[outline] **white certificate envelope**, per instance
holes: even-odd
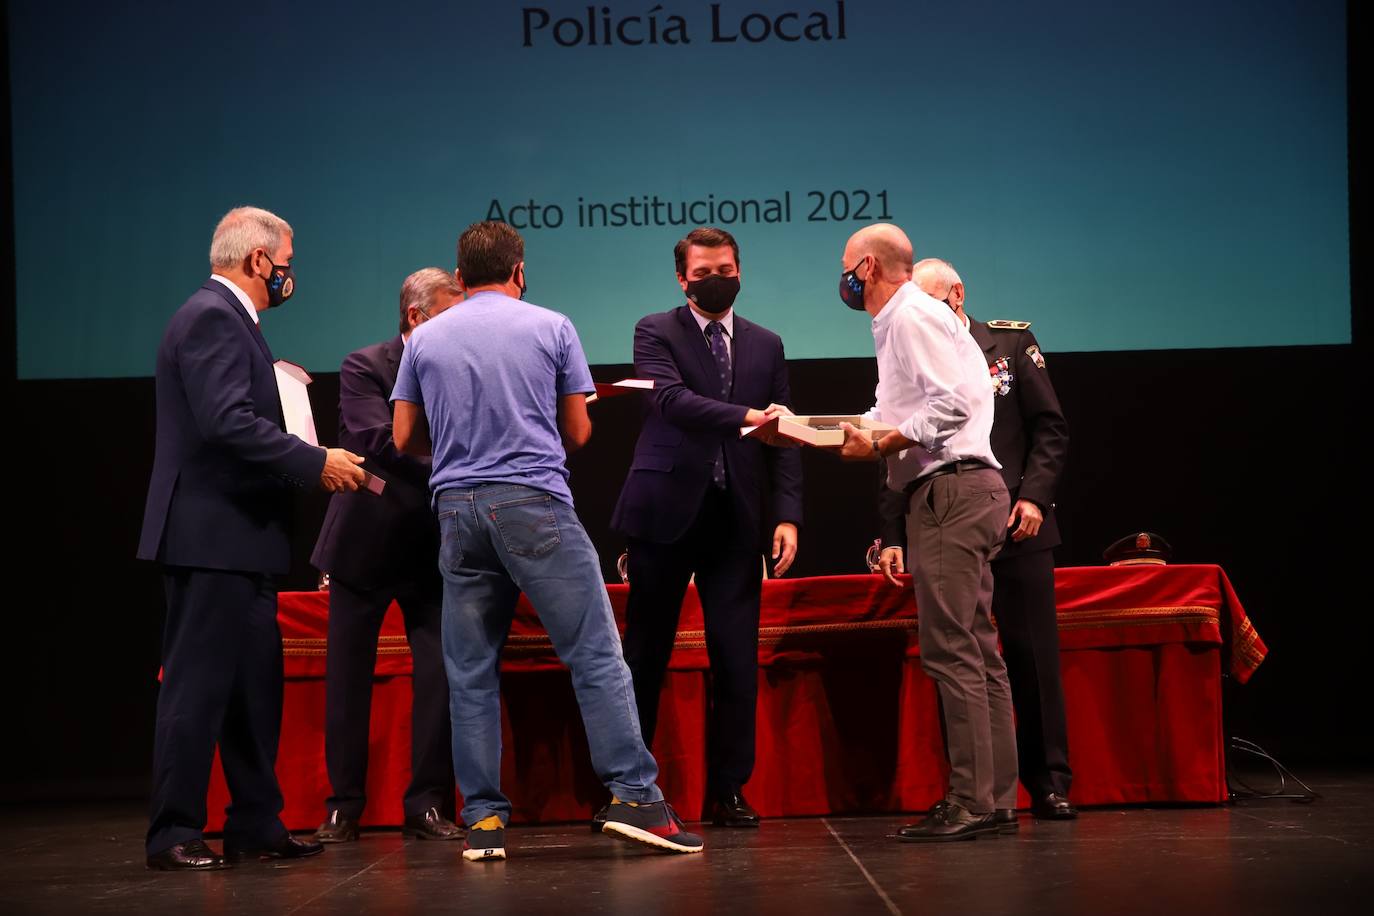
[[[843,446],[846,436],[839,424],[846,422],[863,431],[867,432],[876,440],[896,427],[859,415],[788,415],[776,417],[761,426],[743,427],[739,431],[742,438],[754,438],[781,437],[803,444],[826,448],[837,448]]]
[[[302,367],[285,360],[277,360],[274,366],[279,396],[287,432],[314,446],[319,444],[308,394],[308,386],[311,382],[311,378]]]

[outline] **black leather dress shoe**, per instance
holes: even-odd
[[[431,807],[422,815],[406,817],[402,829],[403,836],[426,840],[454,840],[462,838],[466,832],[453,822],[442,815],[436,807]]]
[[[711,820],[713,825],[734,828],[759,828],[760,817],[739,792],[716,798],[712,805]]]
[[[1055,792],[1037,801],[1032,807],[1032,813],[1034,817],[1041,819],[1067,820],[1076,818],[1078,814],[1077,810],[1067,798]]]
[[[606,822],[611,803],[602,806],[593,816],[591,820],[591,831],[594,833],[602,833],[602,829]]]
[[[274,844],[241,846],[225,841],[225,858],[232,862],[242,862],[252,860],[296,859],[318,855],[324,851],[324,846],[319,842],[312,840],[299,840],[288,834]]]
[[[994,812],[994,820],[998,833],[1007,834],[1019,832],[1019,824],[1017,812],[1014,808],[997,808]],[[927,813],[932,814],[946,810],[950,804],[949,800],[941,799],[930,808]]]
[[[948,802],[935,806],[927,817],[919,823],[900,827],[897,833],[898,838],[905,842],[944,842],[976,839],[980,834],[995,835],[998,829],[995,813],[976,814],[955,803]]]
[[[199,838],[184,843],[176,844],[158,853],[147,857],[146,862],[147,869],[170,871],[187,870],[198,871],[224,869],[230,867],[225,858],[215,853]]]
[[[325,822],[322,823],[313,837],[318,843],[333,844],[357,841],[359,835],[359,825],[356,819],[345,816],[336,810],[331,812]]]

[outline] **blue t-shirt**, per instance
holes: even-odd
[[[542,490],[572,504],[565,453],[557,423],[558,398],[595,390],[573,323],[561,314],[494,292],[481,292],[417,327],[408,338],[391,398],[421,405],[428,421],[433,451],[431,493],[492,483],[517,483]]]

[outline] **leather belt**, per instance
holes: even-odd
[[[908,496],[914,493],[917,488],[937,477],[957,473],[964,473],[977,470],[994,470],[991,466],[979,459],[971,458],[950,462],[922,475],[907,485],[904,491]]]

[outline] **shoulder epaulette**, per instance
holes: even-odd
[[[1003,330],[1024,330],[1030,328],[1031,322],[1027,321],[1022,321],[998,319],[988,321],[987,325],[990,329]]]

